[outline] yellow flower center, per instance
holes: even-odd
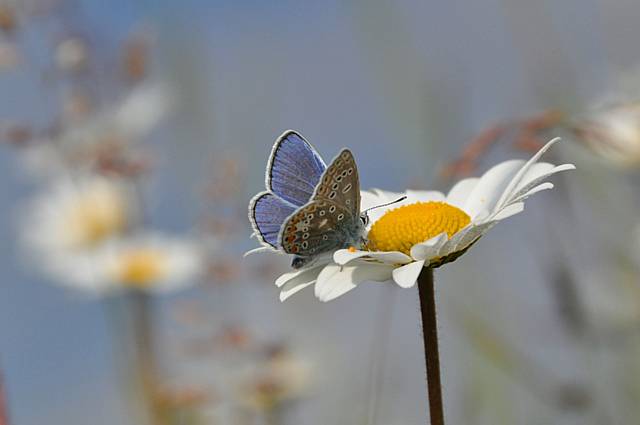
[[[470,223],[470,217],[463,211],[458,208],[443,202],[430,202],[420,202],[390,210],[374,223],[368,235],[368,248],[377,251],[399,251],[408,255],[412,246],[418,243],[426,241],[444,232],[451,238],[456,233]]]
[[[127,219],[124,205],[121,199],[116,196],[102,196],[102,193],[100,197],[90,196],[79,199],[70,211],[67,217],[68,229],[72,244],[76,247],[84,247],[93,246],[112,235],[120,232],[125,228]]]
[[[119,260],[118,269],[116,272],[118,280],[127,286],[142,288],[147,287],[159,280],[166,274],[166,255],[159,251],[142,247],[141,249],[133,250],[123,253]]]

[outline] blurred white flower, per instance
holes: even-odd
[[[94,169],[101,156],[106,154],[123,155],[131,154],[134,144],[144,138],[168,113],[170,106],[170,91],[166,85],[159,83],[148,83],[138,87],[114,105],[95,112],[85,119],[79,120],[73,118],[64,123],[60,132],[49,139],[44,139],[30,144],[21,150],[25,167],[29,174],[36,177],[44,177],[57,176],[70,167],[76,169]]]
[[[265,361],[254,364],[244,375],[241,379],[238,396],[241,404],[248,408],[260,411],[268,411],[283,403],[292,401],[304,397],[310,389],[312,382],[312,368],[310,363],[293,354],[286,349],[277,347],[268,357]]]
[[[191,239],[172,237],[156,233],[149,233],[128,238],[116,239],[107,242],[94,250],[79,253],[75,255],[54,256],[48,264],[48,272],[60,283],[69,287],[98,295],[118,291],[130,289],[156,293],[173,292],[195,284],[201,275],[204,268],[204,259],[199,245]]]
[[[577,121],[573,126],[573,130],[579,141],[586,145],[592,152],[606,161],[616,166],[623,167],[636,167],[640,165],[640,102],[634,101],[632,102],[620,102],[600,106],[592,111],[589,115]]]
[[[558,172],[574,169],[572,164],[556,166],[549,163],[538,163],[539,158],[559,139],[555,139],[548,143],[527,162],[520,160],[506,161],[491,168],[482,177],[464,179],[457,183],[446,196],[438,191],[407,191],[405,201],[371,211],[366,245],[363,251],[353,248],[338,250],[333,255],[333,262],[320,262],[308,267],[281,276],[275,283],[281,290],[280,299],[283,300],[304,287],[315,283],[315,295],[322,301],[329,301],[349,291],[364,281],[393,281],[401,287],[406,288],[413,286],[423,268],[435,268],[458,258],[492,227],[500,221],[523,211],[525,199],[540,191],[553,188],[553,184],[544,181],[550,176]],[[363,203],[378,205],[398,199],[404,194],[375,190],[363,197]]]
[[[134,212],[126,188],[114,180],[94,176],[75,179],[62,179],[51,184],[29,204],[22,220],[21,227],[22,235],[27,247],[33,249],[38,253],[46,255],[63,255],[67,253],[94,248],[105,241],[123,233],[129,225]]]
[[[66,72],[81,72],[87,67],[89,60],[89,54],[88,47],[85,41],[79,38],[67,38],[59,43],[57,47],[56,46],[55,57],[56,63],[59,69]]]

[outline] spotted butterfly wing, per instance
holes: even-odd
[[[267,190],[256,195],[249,203],[249,219],[256,237],[263,246],[274,249],[280,249],[279,236],[282,226],[286,219],[294,213],[297,208],[309,202],[322,175],[326,169],[326,165],[315,149],[298,133],[292,130],[286,130],[276,141],[273,146],[266,169],[265,185]]]
[[[287,130],[277,139],[273,147],[267,167],[265,180],[267,190],[293,205],[299,207],[307,203],[313,195],[317,185],[326,168],[324,161],[312,146],[298,133],[292,130]]]
[[[311,257],[334,249],[338,249],[347,246],[350,239],[347,233],[354,233],[356,229],[351,228],[359,223],[346,219],[338,223],[337,215],[347,216],[348,211],[331,202],[319,200],[313,201],[297,210],[295,214],[288,218],[282,229],[280,243],[283,249],[287,253],[305,257]]]
[[[303,257],[312,257],[327,251],[344,248],[350,245],[359,244],[364,226],[360,220],[360,193],[358,173],[354,158],[349,150],[344,149],[332,162],[323,175],[315,190],[312,200],[306,205],[300,208],[284,222],[279,241],[285,252]]]
[[[258,194],[250,201],[249,208],[249,217],[254,233],[260,242],[264,245],[275,249],[279,248],[278,239],[282,225],[287,218],[296,211],[296,207],[284,201],[268,191],[265,191]]]
[[[332,202],[338,206],[344,207],[353,217],[360,217],[360,191],[358,170],[352,152],[347,149],[343,149],[322,175],[320,182],[317,186],[312,199],[315,200],[326,200]]]

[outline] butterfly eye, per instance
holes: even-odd
[[[364,226],[368,225],[369,219],[368,215],[366,213],[361,215],[360,214],[360,218]]]

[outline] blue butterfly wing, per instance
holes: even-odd
[[[302,206],[310,200],[319,181],[326,168],[325,163],[313,147],[299,134],[292,130],[288,130],[279,137],[273,147],[266,171],[266,188],[281,198],[298,207]]]
[[[264,244],[272,247],[278,249],[280,246],[278,239],[281,227],[285,220],[296,211],[296,207],[286,202],[269,192],[261,192],[252,199],[249,205],[249,218],[257,238]]]

